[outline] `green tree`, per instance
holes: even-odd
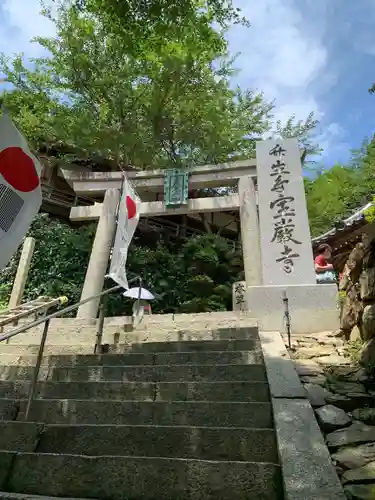
[[[50,217],[46,214],[39,214],[32,223],[28,236],[32,236],[36,239],[36,243],[25,291],[24,300],[32,300],[41,295],[46,295],[52,297],[67,296],[71,303],[79,300],[91,250],[96,225],[91,225],[77,229]],[[16,272],[20,253],[20,248],[7,265],[0,273],[2,286],[0,292],[0,302],[7,301]]]
[[[332,228],[336,224],[373,199],[375,191],[375,139],[364,141],[360,148],[352,151],[352,158],[348,165],[336,165],[331,169],[320,173],[315,179],[305,180],[305,187],[311,231],[314,236],[318,235]]]
[[[358,207],[359,198],[358,193],[356,188],[359,177],[358,172],[351,168],[337,165],[330,170],[323,173],[313,180],[306,180],[305,184],[307,204],[311,231],[313,236],[319,235],[329,229],[343,218],[349,216],[352,211]]]
[[[1,58],[0,69],[13,86],[13,91],[3,94],[3,101],[17,123],[36,149],[45,143],[62,142],[83,157],[102,157],[113,160],[115,164],[132,165],[142,168],[173,165],[181,166],[248,158],[254,155],[255,141],[271,130],[273,103],[267,102],[261,93],[232,87],[229,80],[234,70],[229,57],[223,32],[212,27],[214,22],[223,28],[240,15],[232,7],[219,9],[220,2],[190,2],[188,16],[183,9],[175,26],[162,16],[159,26],[154,15],[146,36],[137,38],[137,44],[132,47],[126,37],[134,35],[142,24],[143,14],[139,14],[140,24],[133,25],[125,15],[122,23],[114,19],[112,10],[101,10],[100,0],[81,3],[78,8],[65,1],[61,4],[54,19],[57,35],[53,38],[37,38],[36,42],[48,51],[49,57],[35,59],[31,68],[19,55],[13,59]],[[308,138],[314,129],[317,122],[310,116],[306,122],[298,122],[292,117],[284,127],[279,123],[276,132],[282,136],[297,135],[311,154],[316,149]],[[158,3],[145,3],[144,15]],[[138,13],[131,7],[129,15],[138,18]]]
[[[127,270],[129,277],[141,274],[145,286],[158,296],[153,305],[154,311],[162,313],[179,312],[195,312],[230,309],[232,297],[232,282],[242,278],[242,255],[231,243],[216,235],[204,235],[187,240],[183,245],[175,247],[160,242],[152,248],[139,244],[136,237],[132,243],[128,257]],[[74,228],[44,214],[36,216],[28,235],[36,238],[36,244],[24,296],[25,301],[34,299],[41,295],[46,295],[51,297],[66,296],[71,304],[79,300],[91,250],[96,225]],[[6,268],[1,271],[0,306],[5,307],[8,302],[20,255],[19,250]],[[107,315],[111,316],[127,314],[131,312],[132,303],[117,292],[109,298]],[[107,281],[106,286],[110,286],[114,283]]]
[[[232,310],[232,283],[243,278],[243,264],[241,250],[236,250],[233,243],[211,234],[189,239],[182,248],[181,255],[181,262],[184,266],[186,279],[183,289],[184,293],[184,299],[181,303],[180,310],[187,313],[220,310]]]
[[[172,43],[177,47],[182,47],[187,36],[194,40],[194,48],[205,51],[209,47],[213,47],[219,52],[225,48],[227,43],[220,33],[227,29],[230,24],[249,24],[247,20],[241,16],[241,10],[234,7],[231,0],[186,0],[182,1],[168,0],[145,0],[141,2],[137,0],[128,0],[124,2],[119,2],[115,0],[77,0],[72,4],[80,11],[85,11],[101,18],[112,30],[121,35],[126,53],[147,58],[150,54],[163,49],[166,43]],[[219,34],[213,27],[213,22],[220,28]]]

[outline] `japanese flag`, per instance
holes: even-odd
[[[141,200],[128,180],[124,176],[122,191],[118,213],[117,227],[110,267],[108,276],[112,278],[117,284],[121,285],[124,289],[128,289],[128,284],[126,272],[126,264],[129,246],[134,234],[139,221]]]
[[[0,269],[5,267],[18,247],[27,232],[34,217],[38,212],[42,202],[42,196],[40,182],[41,165],[34,155],[30,152],[27,142],[5,113],[0,119]]]

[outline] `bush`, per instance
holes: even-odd
[[[242,279],[243,270],[242,258],[232,243],[216,235],[203,235],[188,239],[178,248],[160,241],[151,247],[140,244],[136,235],[128,252],[128,276],[141,275],[145,288],[149,288],[157,297],[153,305],[153,311],[159,313],[184,312],[199,312],[232,309],[232,282]],[[89,259],[95,231],[95,224],[75,228],[44,214],[39,214],[34,221],[28,235],[36,239],[35,249],[24,295],[24,301],[32,300],[41,295],[47,295],[52,297],[67,296],[70,304],[79,301]],[[20,253],[19,249],[6,268],[0,272],[0,309],[7,304],[16,272]],[[129,314],[132,306],[131,301],[124,299],[120,293],[109,297],[107,314],[111,316]],[[106,283],[107,288],[113,283]]]

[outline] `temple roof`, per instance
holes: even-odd
[[[358,227],[362,226],[366,224],[365,217],[365,212],[374,204],[371,202],[358,210],[353,214],[349,217],[343,220],[338,223],[330,230],[312,239],[312,243],[314,247],[329,240],[339,238],[345,234],[350,232]]]

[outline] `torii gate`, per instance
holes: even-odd
[[[158,170],[126,172],[142,200],[141,217],[210,212],[221,212],[239,210],[245,278],[246,308],[257,318],[264,329],[279,330],[282,325],[282,292],[287,291],[293,315],[293,330],[314,331],[319,316],[319,330],[337,328],[336,291],[335,285],[316,285],[311,243],[303,181],[301,161],[304,151],[299,151],[297,139],[258,141],[257,146],[257,160],[253,159],[214,165],[197,166],[189,169],[189,189],[238,186],[238,193],[214,197],[188,199],[186,204],[172,208],[166,207],[163,201],[148,201],[164,190],[164,170]],[[72,221],[99,220],[82,292],[81,299],[87,298],[102,291],[116,225],[116,214],[119,201],[122,178],[122,172],[78,172],[62,168],[60,172],[78,195],[104,198],[103,202],[90,206],[72,207],[70,215]],[[97,304],[92,301],[80,307],[76,317],[90,319],[97,316]],[[258,181],[258,191],[256,191],[254,181],[256,177]]]

